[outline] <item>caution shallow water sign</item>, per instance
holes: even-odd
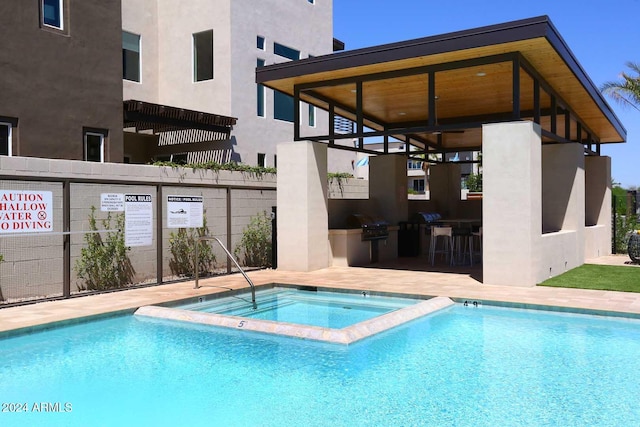
[[[0,233],[41,232],[49,232],[53,231],[53,223],[52,192],[48,191],[38,191],[0,190]]]

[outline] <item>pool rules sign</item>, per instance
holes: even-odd
[[[148,246],[152,245],[153,233],[153,213],[152,196],[149,194],[125,194],[124,199],[125,223],[125,246]]]
[[[53,223],[52,192],[48,191],[29,191],[7,190],[0,190],[0,233],[48,232],[53,232]]]

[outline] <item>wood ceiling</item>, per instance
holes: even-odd
[[[424,141],[448,148],[476,147],[481,145],[481,133],[477,121],[487,122],[513,120],[513,61],[500,58],[520,57],[527,66],[518,68],[520,119],[532,119],[535,106],[534,80],[541,82],[539,106],[542,113],[539,121],[543,129],[551,130],[552,96],[559,105],[556,134],[566,136],[564,129],[563,106],[572,112],[571,138],[577,137],[578,122],[592,133],[590,138],[598,143],[625,142],[626,131],[595,86],[578,63],[547,17],[540,17],[499,25],[359,50],[343,52],[260,68],[256,72],[257,82],[293,96],[296,87],[301,89],[300,99],[326,109],[333,103],[337,114],[356,121],[358,105],[357,85],[361,84],[363,125],[377,130],[393,128],[408,129],[429,123],[444,126],[455,124],[465,132],[445,133],[438,139],[432,130],[411,134]],[[434,87],[435,111],[429,110],[430,82]],[[533,70],[533,77],[524,70],[530,66]]]

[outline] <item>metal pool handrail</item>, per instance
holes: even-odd
[[[232,261],[242,274],[249,284],[251,288],[252,302],[254,311],[257,307],[255,293],[255,286],[251,280],[237,262],[233,256],[228,250],[225,246],[218,238],[211,236],[202,236],[197,239],[195,247],[195,261],[196,259],[195,268],[195,289],[199,289],[199,262],[198,249],[200,241],[209,240],[216,240],[225,252],[230,260]]]

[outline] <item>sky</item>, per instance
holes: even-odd
[[[349,50],[497,24],[515,20],[547,15],[597,88],[607,81],[618,80],[621,72],[629,70],[625,64],[630,61],[640,63],[640,0],[538,0],[534,2],[521,2],[510,0],[489,0],[482,2],[467,0],[449,0],[448,2],[429,0],[333,0],[334,24],[334,37],[345,43],[345,49]],[[640,187],[640,111],[629,107],[624,107],[609,98],[605,97],[627,131],[627,142],[623,144],[602,144],[601,154],[612,158],[612,179],[624,188]]]

